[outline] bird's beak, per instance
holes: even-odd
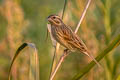
[[[46,18],[49,19],[51,17],[49,16]]]
[[[49,22],[51,20],[50,16],[48,16],[47,19]]]
[[[51,18],[47,18],[47,19],[50,23],[51,19]]]
[[[47,20],[50,24],[52,21],[53,20],[49,17],[48,16]]]

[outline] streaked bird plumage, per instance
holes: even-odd
[[[51,32],[54,39],[66,48],[70,50],[72,52],[76,51],[80,51],[80,52],[85,54],[90,57],[90,58],[96,62],[96,65],[97,63],[99,67],[100,65],[99,64],[88,50],[86,46],[83,42],[79,37],[79,36],[74,33],[70,27],[65,25],[60,17],[56,15],[51,15],[47,18],[51,25]]]

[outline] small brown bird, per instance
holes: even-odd
[[[83,42],[78,36],[79,35],[77,35],[73,32],[71,28],[65,25],[60,17],[56,15],[51,15],[46,19],[50,22],[51,26],[51,33],[53,37],[55,40],[66,48],[68,49],[72,52],[76,51],[80,51],[80,52],[85,54],[91,58],[93,61],[94,59],[94,63],[95,61],[98,66],[100,66],[100,65],[90,53],[87,48],[85,44]]]

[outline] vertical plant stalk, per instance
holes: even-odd
[[[50,33],[50,35],[52,39],[53,40],[54,40],[53,46],[54,44],[55,49],[52,61],[50,72],[49,78],[50,80],[50,77],[53,75],[51,75],[53,70],[53,66],[55,61],[56,55],[58,52],[60,45],[57,41],[56,43],[56,40],[53,39],[51,32],[51,25],[47,25],[49,26],[49,29],[48,29]],[[65,9],[66,9],[67,1],[68,0],[65,0],[63,9],[61,17],[63,20]]]
[[[111,10],[110,12],[111,8],[111,1],[109,0],[105,0],[105,4],[104,7],[105,5],[104,19],[104,25],[106,33],[106,37],[105,35],[106,39],[106,43],[108,46],[111,36],[111,21],[110,23],[111,17],[110,19],[111,14],[110,16]],[[110,55],[106,55],[108,56],[105,56],[105,60],[107,69],[105,70],[109,73],[105,73],[109,76],[106,76],[107,79],[112,80],[112,67],[111,62]]]
[[[88,8],[91,2],[91,0],[88,0],[87,4],[84,10],[83,11],[82,16],[81,16],[78,24],[75,30],[75,32],[76,34],[84,18]]]
[[[56,55],[56,46],[55,49],[52,61],[50,72],[49,79],[50,80],[51,74],[52,76],[53,66],[55,61]]]
[[[109,43],[109,40],[111,35],[111,31],[110,18],[110,13],[111,5],[111,1],[107,0],[106,0],[105,4],[105,8],[104,21],[106,34],[107,39],[107,43]]]
[[[34,44],[32,43],[30,43],[27,45],[33,48],[32,51],[30,50],[32,53],[30,53],[30,63],[29,76],[29,80],[39,80],[39,63],[38,54],[36,53],[38,53],[36,48]]]
[[[63,10],[61,19],[62,18],[63,19],[66,7],[67,3],[67,0],[65,0]]]
[[[64,52],[62,56],[61,56],[59,61],[55,69],[55,70],[52,75],[50,79],[50,80],[54,80],[53,79],[60,66],[64,60],[65,58],[68,54],[68,52],[64,50]]]
[[[50,80],[54,80],[53,79],[56,73],[61,65],[65,58],[65,56],[66,58],[69,53],[70,52],[64,52],[59,61],[50,79]],[[91,2],[91,0],[88,0],[87,4],[83,11],[82,15],[77,26],[75,30],[75,32],[76,34],[85,16],[87,10]],[[66,54],[67,54],[67,55],[66,56]]]

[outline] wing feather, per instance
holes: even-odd
[[[83,52],[87,51],[87,48],[81,39],[74,33],[70,27],[64,26],[63,28],[62,26],[60,30],[62,30],[58,32],[59,38],[60,36],[59,41],[60,43],[67,48],[71,50],[76,50],[76,49],[81,51],[81,52],[85,51]],[[62,42],[63,41],[65,42]]]

